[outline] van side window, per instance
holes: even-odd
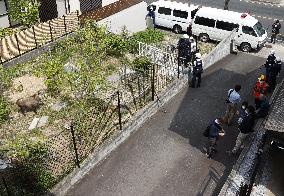
[[[234,28],[238,28],[239,26],[239,25],[232,23],[221,21],[217,21],[216,24],[216,28],[228,31],[232,31]]]
[[[191,12],[191,19],[193,19],[196,14],[196,12],[200,9],[198,8],[192,11]]]
[[[256,33],[255,32],[252,27],[244,26],[242,26],[242,31],[243,33],[251,35],[257,37]]]
[[[160,7],[159,6],[158,12],[159,14],[170,15],[171,15],[171,9],[170,8]]]
[[[198,15],[195,20],[195,23],[201,25],[210,27],[214,27],[215,25],[215,21],[214,19],[210,19],[202,17],[198,17]]]
[[[179,10],[173,10],[173,16],[181,18],[187,19],[188,15],[188,12]]]

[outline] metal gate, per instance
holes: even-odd
[[[56,0],[41,0],[41,3],[39,13],[40,19],[42,22],[46,22],[47,21],[58,17],[57,6]]]
[[[102,7],[102,0],[80,0],[80,9],[82,13],[84,13],[91,10]]]

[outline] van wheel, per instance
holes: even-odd
[[[251,45],[248,43],[242,43],[240,46],[241,51],[246,52],[250,52],[251,50]]]
[[[209,40],[209,36],[207,34],[203,34],[203,33],[199,35],[199,37],[200,41],[204,42],[208,42]]]
[[[174,33],[178,34],[182,33],[182,29],[181,26],[177,25],[174,25],[173,28]]]

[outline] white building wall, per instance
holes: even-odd
[[[116,34],[121,33],[122,28],[125,26],[130,33],[131,34],[136,32],[145,30],[147,28],[145,18],[147,14],[147,4],[146,2],[142,2],[133,6],[106,18],[100,21],[98,21],[98,24],[105,25],[108,27],[108,30]]]
[[[0,28],[5,28],[10,26],[9,22],[8,15],[4,15],[6,16],[0,16]]]
[[[56,0],[57,6],[58,17],[60,17],[66,14],[65,0]]]
[[[102,7],[103,7],[110,4],[115,2],[119,0],[102,0]]]
[[[8,12],[7,11],[4,0],[0,0],[0,28],[5,28],[10,26],[9,21],[8,15],[4,15]]]
[[[80,1],[78,0],[69,0],[70,6],[70,12],[75,12],[73,11],[79,10],[81,14],[80,7]]]

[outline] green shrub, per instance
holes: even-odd
[[[141,56],[143,57],[136,57],[133,62],[133,65],[135,70],[145,72],[149,70],[152,64],[151,63],[147,57]]]
[[[1,28],[0,31],[0,39],[5,37],[6,36],[12,35],[14,32],[12,28]]]
[[[121,37],[117,35],[112,34],[108,34],[105,38],[104,41],[106,45],[106,48],[107,54],[116,56],[120,56],[125,53],[127,45],[126,41]]]
[[[9,118],[10,112],[10,106],[8,102],[4,96],[0,95],[0,125]]]
[[[163,41],[164,39],[165,34],[162,32],[158,30],[151,29],[147,29],[147,30],[135,33],[134,35],[133,33],[132,39],[135,39],[133,40],[138,41],[150,44],[151,43],[155,43]]]
[[[149,44],[153,43],[157,43],[163,41],[164,39],[165,34],[159,30],[147,29],[148,30],[138,32],[132,35],[128,40],[127,48],[129,52],[133,53],[137,53],[138,51],[138,41],[141,42]]]
[[[45,169],[45,164],[48,160],[48,147],[45,145],[44,140],[41,136],[37,136],[31,137],[27,135],[18,135],[12,140],[10,140],[5,143],[3,148],[3,152],[6,152],[5,156],[14,160],[16,160],[13,164],[14,169],[18,169],[22,172],[21,175],[17,181],[17,186],[22,188],[29,192],[37,193],[46,191],[53,186],[55,182],[55,178],[51,174],[50,172]]]

